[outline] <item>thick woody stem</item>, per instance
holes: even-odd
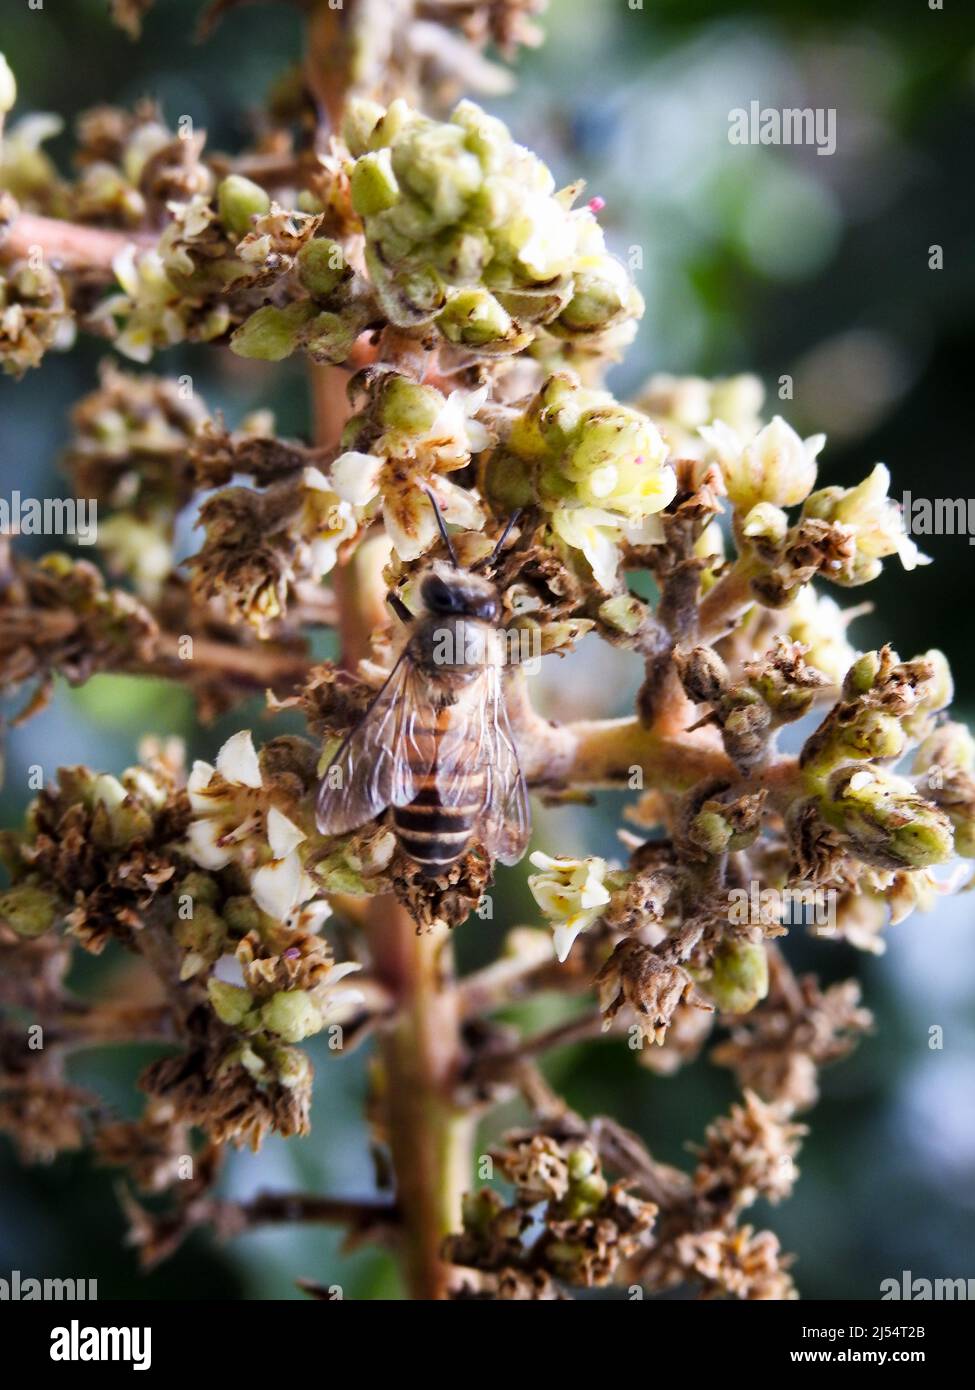
[[[461,1197],[469,1184],[473,1120],[454,1105],[453,1096],[463,1060],[458,996],[452,980],[451,945],[436,933],[419,934],[411,916],[390,894],[370,899],[364,923],[376,978],[388,990],[396,1010],[394,1022],[379,1038],[383,1068],[381,1098],[395,1175],[404,1273],[412,1299],[443,1299],[448,1291],[449,1268],[440,1257],[444,1236],[459,1226]],[[351,671],[368,651],[370,634],[389,620],[381,574],[386,552],[383,546],[369,542],[333,572],[333,588],[338,605],[343,664]],[[337,438],[348,410],[344,374],[328,367],[311,369],[316,443],[331,446]]]

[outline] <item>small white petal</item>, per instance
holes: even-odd
[[[229,738],[219,751],[216,762],[216,769],[228,782],[255,788],[262,787],[260,767],[250,731],[244,730]]]
[[[553,943],[556,955],[560,963],[564,963],[568,956],[576,938],[587,924],[587,918],[581,915],[554,925],[553,930]]]
[[[215,821],[209,820],[191,822],[187,832],[188,850],[190,856],[198,866],[206,869],[217,870],[224,868],[231,860],[233,856],[232,847],[218,846],[216,842],[219,837],[219,828]]]
[[[253,872],[250,882],[251,893],[259,908],[277,920],[284,921],[298,903],[302,876],[301,864],[296,854],[292,854],[283,859],[274,861]]]
[[[305,834],[286,816],[275,807],[271,807],[267,815],[266,826],[268,842],[274,859],[282,859],[289,854],[306,838]]]
[[[331,486],[340,498],[356,506],[366,506],[378,493],[378,477],[384,461],[381,457],[350,450],[336,458],[331,467]]]

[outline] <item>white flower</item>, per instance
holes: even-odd
[[[807,497],[816,481],[816,459],[825,444],[825,435],[819,434],[804,440],[778,415],[748,443],[743,443],[737,432],[720,419],[698,431],[711,448],[722,470],[729,497],[738,508],[747,512],[759,503],[766,502],[779,507],[795,505]]]
[[[921,564],[930,563],[930,558],[921,554],[915,542],[906,534],[900,507],[888,497],[890,474],[885,465],[877,464],[868,477],[854,488],[846,491],[834,508],[833,520],[855,529],[857,551],[870,558],[879,559],[897,553],[905,569],[910,570]]]
[[[343,979],[362,968],[361,963],[351,961],[334,964],[329,970],[324,982],[314,989],[313,996],[322,1018],[322,1027],[337,1023],[341,1024],[349,1020],[366,1001],[366,997],[361,990],[353,988],[337,989]]]
[[[856,658],[857,652],[847,638],[847,630],[851,621],[863,612],[862,607],[843,611],[832,598],[815,590],[810,583],[800,588],[795,600],[783,611],[788,637],[806,646],[805,661],[839,684]]]
[[[535,280],[548,281],[566,273],[572,267],[578,243],[577,231],[574,219],[558,202],[545,194],[527,194],[518,200],[511,223],[505,230],[520,263]]]
[[[307,836],[275,805],[268,805],[259,762],[250,732],[245,730],[231,737],[219,750],[215,767],[203,761],[195,762],[186,788],[194,816],[186,834],[189,856],[201,867],[215,872],[236,861],[248,873],[252,896],[260,909],[279,921],[285,921],[303,904],[315,897],[317,886],[304,869],[298,848]]]
[[[610,900],[610,894],[604,883],[607,865],[605,860],[595,857],[577,859],[549,856],[541,852],[534,852],[529,861],[543,872],[529,876],[528,886],[543,913],[553,924],[554,947],[559,961],[565,961],[578,934],[596,921]]]
[[[385,462],[383,457],[349,450],[336,458],[331,467],[330,474],[331,486],[339,497],[354,507],[364,509],[379,493],[379,477]]]
[[[565,544],[582,551],[593,572],[594,577],[602,589],[610,592],[615,587],[619,564],[619,543],[623,538],[635,545],[656,544],[663,536],[659,518],[654,515],[632,521],[616,513],[596,507],[559,508],[551,514],[552,529]]]
[[[435,511],[419,477],[408,476],[405,481],[393,465],[387,473],[385,459],[372,455],[350,452],[336,458],[331,471],[331,484],[337,495],[361,511],[378,498],[382,497],[382,514],[385,528],[400,558],[407,560],[416,559],[435,543],[439,534]],[[444,520],[474,531],[482,529],[486,516],[479,501],[472,493],[439,474],[433,474],[425,482],[435,496]]]
[[[332,570],[336,564],[340,545],[355,535],[359,524],[352,503],[339,497],[319,469],[309,466],[304,469],[303,480],[306,496],[299,528],[308,552],[308,567],[314,580],[319,580]]]

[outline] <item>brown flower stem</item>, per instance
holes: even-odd
[[[463,1060],[458,994],[453,984],[450,943],[435,933],[418,934],[414,920],[393,896],[370,898],[364,922],[375,978],[388,990],[396,1010],[392,1024],[380,1035],[382,1113],[392,1157],[401,1222],[401,1247],[405,1280],[411,1298],[423,1300],[447,1297],[449,1269],[440,1256],[443,1238],[460,1225],[460,1202],[470,1180],[473,1119],[455,1106],[452,1098]],[[381,542],[368,541],[332,573],[344,667],[352,671],[368,651],[372,632],[389,621],[381,572],[387,551]],[[344,374],[333,368],[311,368],[316,445],[335,444],[348,413]]]
[[[540,1058],[559,1048],[598,1037],[602,1030],[603,1020],[600,1011],[590,1009],[539,1033],[520,1039],[510,1050],[487,1055],[470,1069],[470,1074],[464,1081],[473,1080],[482,1084],[517,1079],[524,1064],[536,1058]]]
[[[260,1192],[248,1201],[239,1203],[214,1202],[208,1218],[226,1234],[233,1235],[260,1227],[288,1224],[314,1224],[337,1225],[356,1231],[394,1224],[398,1218],[394,1203],[383,1200],[353,1200],[296,1192]]]
[[[77,1000],[70,999],[48,1020],[42,1012],[34,1021],[42,1027],[46,1044],[74,1051],[90,1047],[159,1041],[174,1041],[178,1036],[170,1006],[166,1004],[150,1005],[101,1004],[88,1006]]]
[[[698,610],[698,642],[710,643],[727,634],[747,608],[756,603],[751,591],[751,582],[758,570],[753,561],[739,557],[703,597]]]
[[[13,219],[5,234],[0,235],[0,261],[21,259],[39,251],[45,262],[56,270],[81,271],[111,277],[114,258],[131,243],[140,246],[151,245],[155,239],[145,235],[86,226],[58,219],[21,212]]]
[[[257,690],[285,686],[297,687],[307,679],[310,665],[307,655],[302,652],[265,644],[250,646],[240,646],[219,640],[192,636],[192,658],[184,658],[180,655],[183,636],[160,632],[157,644],[157,655],[148,661],[136,663],[129,669],[130,673],[191,680],[202,674],[210,674],[224,682]]]

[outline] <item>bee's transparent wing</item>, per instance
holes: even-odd
[[[315,816],[319,832],[328,835],[342,834],[364,825],[390,806],[405,806],[414,800],[417,790],[416,779],[432,770],[433,750],[430,740],[420,733],[434,718],[425,684],[405,650],[367,711],[337,751],[321,779]]]
[[[531,835],[531,819],[528,795],[506,711],[499,667],[490,666],[478,684],[477,697],[453,708],[450,726],[441,736],[437,759],[437,787],[443,806],[459,806],[476,800],[478,810],[475,834],[489,854],[507,864],[516,863],[523,855]]]

